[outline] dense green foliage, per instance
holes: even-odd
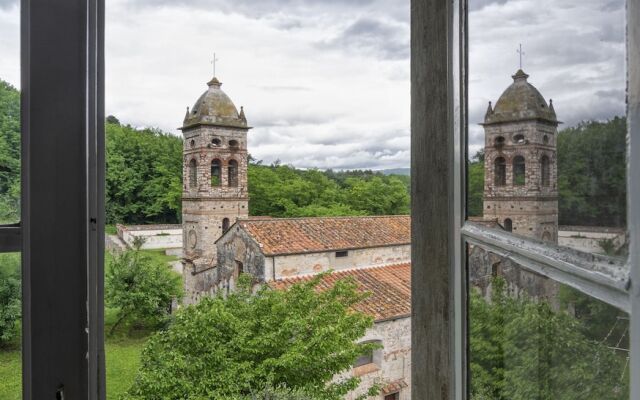
[[[156,262],[146,254],[135,249],[109,257],[105,274],[105,302],[108,307],[112,307],[118,310],[117,320],[112,326],[110,333],[114,332],[121,323],[126,322],[144,323],[158,325],[167,321],[170,314],[172,300],[182,298],[182,281],[180,275],[170,269],[166,263]]]
[[[108,223],[176,223],[180,221],[181,206],[182,140],[178,137],[152,129],[136,130],[130,126],[122,126],[113,118],[114,123],[106,123],[106,214]]]
[[[370,171],[355,171],[341,172],[312,170],[301,170],[277,164],[266,166],[253,162],[249,168],[250,213],[254,215],[280,217],[359,215],[392,215],[409,213],[409,195],[406,184],[400,176],[388,176]]]
[[[503,280],[495,279],[491,301],[487,301],[475,292],[470,295],[470,338],[471,352],[472,398],[476,400],[523,400],[527,399],[550,400],[628,399],[628,371],[626,367],[626,353],[620,354],[608,347],[601,336],[597,341],[584,333],[590,329],[583,322],[567,313],[555,311],[545,302],[537,302],[524,298],[515,298],[506,294]]]
[[[14,223],[19,221],[20,203],[20,110],[19,92],[6,82],[0,80],[0,223]]]
[[[21,290],[20,261],[19,254],[0,254],[0,345],[5,345],[10,342],[19,335],[17,324],[21,315]]]
[[[359,383],[359,378],[350,378],[337,382],[330,382],[334,375],[349,369],[358,356],[374,350],[375,345],[370,343],[355,343],[373,323],[373,319],[363,314],[350,311],[350,307],[362,300],[367,295],[357,290],[357,285],[351,280],[340,281],[331,288],[323,291],[315,291],[321,276],[283,291],[263,287],[252,295],[250,275],[241,275],[238,290],[226,296],[203,298],[198,304],[180,309],[168,328],[153,335],[142,353],[142,364],[129,394],[129,399],[243,399],[265,388],[279,388],[283,386],[318,400],[340,400]]]
[[[626,226],[626,119],[617,117],[605,122],[584,122],[574,127],[562,130],[558,135],[557,147],[558,163],[559,218],[560,225]]]

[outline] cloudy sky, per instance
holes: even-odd
[[[212,74],[212,52],[218,53],[217,74],[236,106],[244,105],[250,125],[249,143],[251,155],[268,163],[277,160],[300,167],[337,168],[401,168],[409,165],[409,0],[108,0],[107,5],[107,64],[106,101],[107,113],[135,126],[157,126],[176,135],[185,111],[205,89]],[[552,98],[559,117],[567,127],[583,119],[601,119],[624,113],[624,0],[470,0],[470,137],[472,152],[481,147],[482,131],[476,122],[481,122],[488,101],[496,101],[518,67],[518,43],[524,45],[524,68],[533,83],[547,99]],[[19,13],[16,0],[0,0],[0,78],[19,86]]]

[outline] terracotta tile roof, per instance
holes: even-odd
[[[331,287],[337,280],[352,276],[358,284],[360,290],[369,292],[372,294],[353,308],[359,311],[371,315],[377,321],[409,316],[411,311],[411,284],[410,263],[385,266],[355,269],[334,272],[326,276],[319,285],[319,289]],[[273,289],[284,290],[296,283],[307,282],[312,279],[313,275],[289,278],[268,283]]]
[[[386,395],[398,392],[402,390],[404,388],[408,387],[408,385],[404,379],[400,379],[389,383],[383,387],[381,391],[383,395]]]
[[[241,220],[237,223],[260,245],[265,255],[295,254],[313,252],[352,249],[407,244],[411,243],[410,216],[368,216],[366,217],[332,217],[310,218],[284,218]]]

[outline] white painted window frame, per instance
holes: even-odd
[[[626,261],[612,262],[610,258],[595,256],[563,247],[546,244],[541,241],[513,235],[463,220],[466,210],[465,182],[467,153],[467,76],[466,72],[467,46],[466,28],[467,14],[465,1],[453,0],[454,8],[452,26],[460,26],[457,35],[453,31],[452,54],[461,49],[465,49],[462,55],[453,58],[453,71],[460,71],[451,75],[454,80],[453,87],[460,87],[453,93],[459,93],[460,100],[452,111],[455,143],[450,154],[454,164],[453,184],[456,209],[453,214],[451,222],[456,232],[455,255],[453,264],[455,284],[454,298],[455,332],[454,354],[455,368],[455,398],[461,400],[468,398],[468,390],[463,383],[467,381],[467,339],[466,322],[469,318],[465,306],[468,290],[466,244],[478,245],[511,260],[525,268],[572,287],[590,296],[601,300],[629,313],[631,322],[630,331],[631,360],[630,365],[630,377],[640,377],[640,0],[627,0],[627,108],[628,128],[627,132],[628,152],[627,176],[628,210],[628,228],[630,236],[630,255]],[[630,399],[640,399],[640,380],[631,378]]]

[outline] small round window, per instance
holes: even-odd
[[[520,134],[518,134],[513,137],[513,142],[516,144],[521,144],[525,143],[525,139],[524,135]]]
[[[505,140],[506,139],[502,136],[497,136],[495,140],[496,145],[498,145],[499,146],[504,144]]]
[[[215,146],[220,146],[221,144],[221,140],[218,138],[213,138],[211,141],[211,143]]]
[[[229,142],[229,146],[233,148],[237,148],[239,145],[238,141],[236,140],[230,140]]]

